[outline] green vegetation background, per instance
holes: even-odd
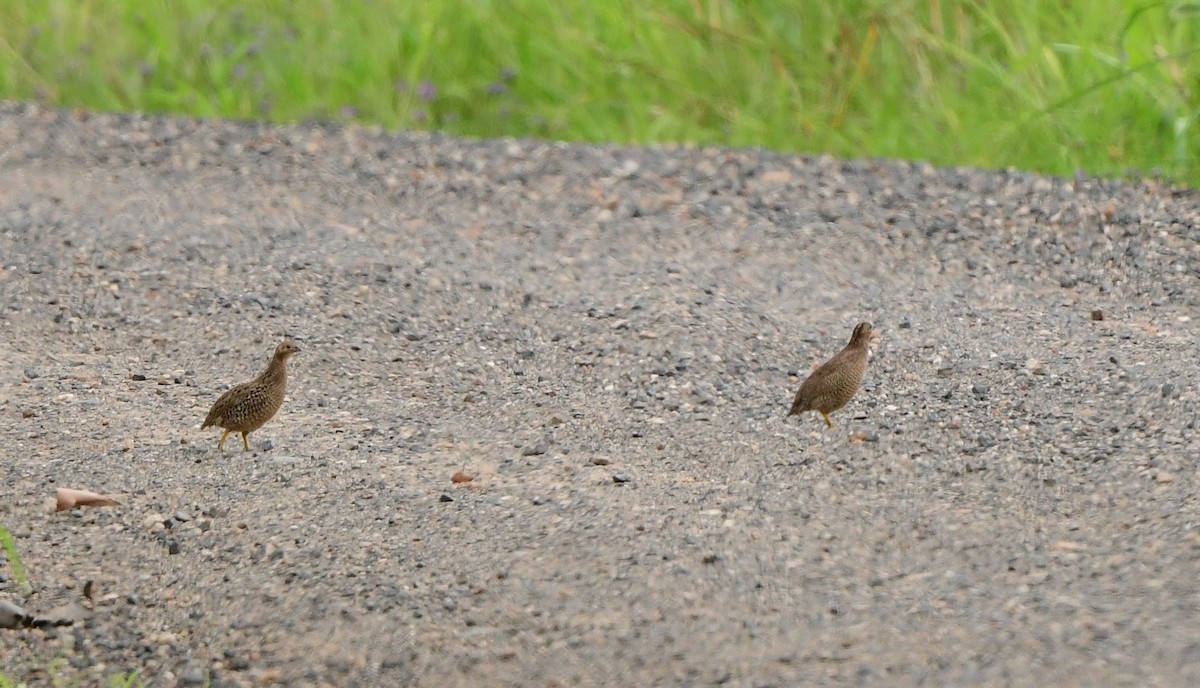
[[[1194,186],[1200,177],[1197,135],[1200,95],[1200,2],[1113,0],[666,0],[426,0],[8,0],[0,4],[0,97],[101,110],[132,110],[282,121],[332,119],[475,136],[531,136],[588,142],[711,144],[854,157],[894,157],[990,168],[1013,167],[1069,175],[1078,170],[1107,176],[1160,173]]]

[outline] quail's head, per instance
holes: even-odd
[[[286,339],[278,345],[274,354],[275,358],[285,360],[292,355],[299,352],[300,348],[290,339]]]
[[[850,342],[850,346],[855,348],[866,347],[874,333],[872,325],[867,322],[861,322],[854,328]]]

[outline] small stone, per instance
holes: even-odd
[[[207,677],[202,669],[194,667],[188,667],[180,674],[178,685],[205,685],[207,681]]]
[[[1174,482],[1174,475],[1164,470],[1158,470],[1155,476],[1155,481],[1160,484],[1168,484]]]
[[[593,457],[591,460],[591,464],[599,466],[605,466],[611,463],[610,459],[605,457]]]
[[[245,657],[232,657],[227,659],[226,665],[229,670],[234,671],[244,671],[250,668],[250,663]]]
[[[1170,398],[1173,394],[1175,389],[1173,383],[1164,383],[1161,388],[1161,394],[1163,398]]]
[[[1074,277],[1069,275],[1061,276],[1059,280],[1060,287],[1065,288],[1074,288],[1078,284],[1078,280]]]
[[[161,527],[165,520],[164,515],[153,513],[146,516],[142,519],[141,525],[144,530],[154,530],[156,525],[157,526]]]
[[[167,545],[168,555],[175,555],[180,554],[181,550],[181,546],[178,540],[172,539],[168,541]]]
[[[135,373],[130,376],[133,381],[145,381],[148,377],[144,374],[140,373]]]
[[[181,523],[185,523],[191,520],[191,516],[187,512],[181,511],[177,511],[172,517],[175,521]]]
[[[626,483],[631,482],[632,478],[628,474],[621,472],[617,472],[612,477],[613,482],[617,484],[622,484]]]
[[[1104,321],[1104,316],[1103,311],[1099,309],[1093,309],[1090,314],[1091,320],[1096,321]]]
[[[529,445],[523,448],[521,452],[522,456],[529,456],[542,455],[546,453],[547,449],[546,445],[541,442],[533,445]]]
[[[25,377],[30,380],[38,378],[41,374],[40,371],[35,368],[31,367],[26,367],[23,372]]]
[[[976,399],[982,400],[986,397],[990,389],[989,385],[982,383],[976,383],[972,385],[971,392]]]
[[[1045,375],[1046,372],[1044,363],[1035,358],[1028,358],[1025,363],[1025,367],[1028,372],[1034,375]]]
[[[23,409],[21,413],[23,419],[32,418],[36,416],[36,412],[32,409]]]
[[[446,503],[455,501],[453,498],[446,494],[439,495],[439,502]]]

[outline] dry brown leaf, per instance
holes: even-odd
[[[66,488],[56,488],[56,511],[63,511],[72,509],[78,506],[113,506],[121,504],[114,498],[89,491]]]
[[[51,610],[34,621],[35,627],[40,620],[44,626],[57,626],[70,625],[77,621],[82,621],[92,617],[94,613],[88,606],[76,601],[72,601]]]
[[[5,599],[0,599],[0,629],[16,629],[28,624],[28,616],[23,608]]]
[[[94,613],[90,607],[78,602],[70,602],[42,615],[35,615],[29,614],[22,608],[6,600],[0,600],[0,629],[33,628],[44,628],[66,626],[71,626],[77,621],[82,621],[91,617]]]

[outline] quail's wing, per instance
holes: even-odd
[[[206,427],[219,421],[228,411],[244,402],[253,393],[254,385],[251,381],[231,388],[219,397],[212,407],[202,426]]]
[[[802,385],[802,388],[816,386],[820,385],[832,372],[836,370],[841,361],[845,358],[845,351],[843,350],[821,365],[808,376]]]
[[[803,405],[803,401],[807,400],[811,403],[814,389],[819,389],[823,386],[823,382],[829,375],[838,359],[837,354],[834,357],[814,370],[810,374],[803,382],[795,394],[789,415],[799,412]]]

